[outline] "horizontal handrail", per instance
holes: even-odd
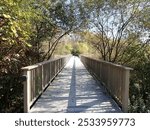
[[[31,70],[43,65],[44,64],[58,60],[64,58],[69,57],[67,56],[62,56],[64,57],[53,59],[52,59],[45,61],[32,65],[26,66],[27,67],[22,67],[22,70]]]
[[[50,60],[35,64],[30,66],[24,67],[22,69],[24,73],[23,75],[26,76],[26,81],[24,81],[24,112],[29,112],[32,106],[41,94],[42,94],[49,84],[62,69],[68,61],[70,59],[70,55],[59,58]]]
[[[124,112],[126,112],[128,111],[128,107],[129,89],[129,84],[130,70],[134,70],[131,68],[120,65],[105,61],[101,60],[94,59],[86,56],[80,55],[81,60],[86,67],[93,72],[96,77],[101,81],[108,91],[114,98],[121,107]]]

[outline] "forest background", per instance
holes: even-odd
[[[60,56],[70,54],[76,55],[85,54],[91,57],[131,67],[134,69],[131,73],[130,82],[130,91],[129,98],[130,102],[129,107],[129,112],[150,112],[150,34],[150,4],[149,0],[29,0],[31,1],[23,0],[1,0],[0,3],[0,112],[23,112],[23,85],[21,77],[22,73],[21,68],[25,66],[30,65]]]

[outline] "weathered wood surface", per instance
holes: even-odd
[[[101,60],[99,60],[84,56],[85,55],[81,55],[80,57],[82,62],[86,67],[89,70],[97,77],[98,80],[102,82],[105,87],[109,92],[111,95],[117,102],[122,108],[123,113],[124,112],[128,112],[128,107],[129,91],[130,71],[134,69],[120,65],[105,61]]]
[[[72,57],[63,70],[59,74],[52,83],[34,105],[29,112],[38,113],[44,113],[48,112],[49,113],[101,113],[108,112],[106,113],[115,112],[121,112],[120,108],[118,106],[114,101],[107,93],[103,88],[99,86],[83,65],[80,60],[80,59],[76,57]]]

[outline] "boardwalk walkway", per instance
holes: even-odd
[[[106,92],[106,91],[101,88],[86,69],[81,62],[79,58],[75,57],[72,57],[60,74],[59,74],[47,89],[31,109],[30,112],[34,112],[34,113],[38,112],[59,113],[88,113],[115,112],[121,112],[120,108],[119,108],[113,100]]]

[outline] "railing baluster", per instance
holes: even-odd
[[[127,112],[128,111],[128,107],[129,89],[129,78],[130,70],[132,70],[132,68],[126,67],[112,63],[105,61],[93,59],[82,55],[80,56],[81,60],[85,66],[93,72],[96,76],[104,85],[108,91],[116,100],[119,105],[121,105],[123,112]],[[100,65],[97,65],[98,64]]]
[[[70,58],[70,56],[66,56],[58,59],[51,60],[36,64],[37,65],[28,66],[21,69],[24,71],[24,74],[27,78],[25,82],[24,80],[24,112],[29,112],[30,108],[32,105],[43,92],[48,85],[52,80],[61,70],[65,65],[66,63]]]

